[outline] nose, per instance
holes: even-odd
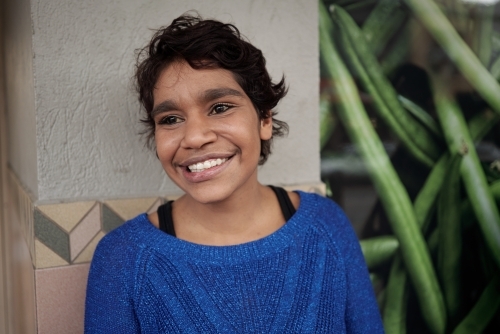
[[[183,138],[181,142],[181,147],[188,149],[198,149],[209,143],[216,141],[217,137],[215,131],[211,128],[209,120],[202,116],[197,116],[195,117],[191,117],[186,120],[184,126],[184,131]]]

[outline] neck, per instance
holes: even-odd
[[[249,186],[239,190],[224,200],[219,202],[204,204],[196,201],[187,194],[174,203],[173,214],[176,233],[179,238],[202,244],[225,245],[242,243],[258,239],[273,232],[284,224],[275,196],[271,189],[256,182]]]

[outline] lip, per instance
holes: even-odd
[[[214,159],[222,159],[226,158],[228,159],[232,158],[235,154],[236,153],[209,153],[211,154],[207,154],[195,157],[192,157],[188,159],[184,160],[179,163],[176,163],[177,166],[182,168],[186,168],[190,165]]]
[[[199,159],[193,160],[185,160],[189,164],[184,166],[185,162],[183,164],[178,166],[182,169],[182,173],[184,177],[188,182],[195,183],[203,182],[212,179],[228,167],[231,162],[234,155],[228,155],[222,156],[224,157],[218,156],[215,158],[212,156],[208,158]],[[227,161],[220,165],[209,168],[201,172],[190,172],[187,167],[188,165],[204,161],[211,159],[217,159],[218,158],[227,158]]]

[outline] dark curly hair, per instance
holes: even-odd
[[[204,20],[198,15],[185,14],[173,20],[171,24],[156,31],[149,44],[138,51],[135,78],[139,100],[146,112],[146,116],[141,120],[147,127],[144,133],[147,137],[147,145],[152,148],[155,129],[155,124],[151,114],[154,105],[153,92],[158,79],[162,71],[173,62],[180,61],[186,61],[193,69],[212,68],[221,68],[231,71],[236,81],[241,87],[252,102],[260,119],[272,117],[273,125],[273,136],[282,136],[288,133],[288,126],[285,122],[275,119],[276,112],[272,110],[287,93],[284,77],[277,84],[273,83],[266,69],[266,62],[262,52],[244,39],[237,28],[233,25],[213,20]],[[268,140],[261,140],[260,166],[266,161],[271,151],[272,138]]]

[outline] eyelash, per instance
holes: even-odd
[[[169,115],[159,120],[158,124],[161,125],[172,125],[180,122],[177,120],[182,119],[178,116],[173,115]],[[167,121],[169,120],[170,118],[170,120],[175,119],[175,121],[171,122]]]
[[[224,113],[233,107],[234,106],[226,103],[215,103],[211,108],[210,115],[215,114],[215,115]],[[161,125],[172,125],[180,122],[181,118],[181,117],[173,115],[169,115],[159,120],[158,124]],[[218,112],[214,111],[219,107],[225,107],[224,111]]]
[[[213,105],[211,109],[210,114],[221,114],[225,112],[233,107],[234,106],[226,103],[217,103]],[[219,107],[225,107],[225,109],[224,110],[220,112],[216,112],[215,109]]]

